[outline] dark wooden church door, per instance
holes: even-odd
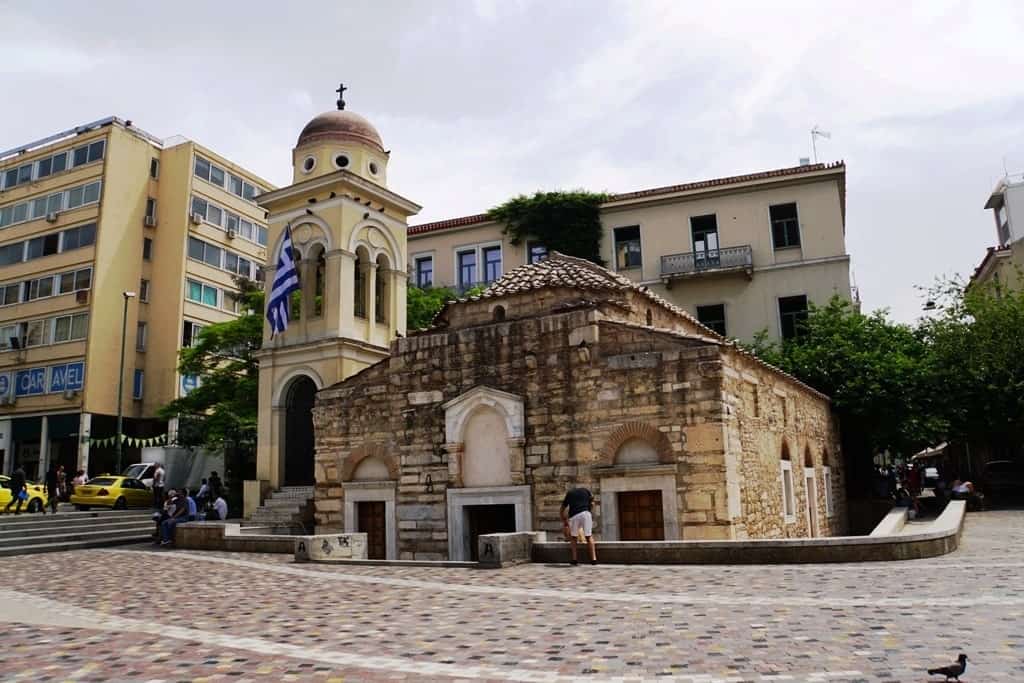
[[[660,490],[651,491],[623,491],[616,493],[619,517],[620,540],[627,541],[643,541],[664,540],[664,524],[662,508],[662,494]]]
[[[367,543],[368,559],[377,559],[382,560],[386,559],[386,532],[385,501],[361,501],[357,503],[358,509],[358,531],[367,534]]]

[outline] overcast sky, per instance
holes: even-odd
[[[1024,2],[859,2],[767,3],[490,1],[130,3],[0,2],[0,102],[0,150],[106,115],[118,115],[163,138],[183,133],[281,186],[291,180],[290,151],[301,128],[313,115],[334,108],[336,82],[346,82],[348,107],[373,121],[390,150],[389,187],[425,206],[416,223],[482,211],[516,193],[580,187],[618,192],[788,166],[811,154],[809,131],[816,123],[833,135],[818,145],[819,161],[845,159],[848,165],[847,245],[866,310],[887,306],[898,320],[911,321],[920,315],[924,287],[940,274],[969,274],[995,239],[993,220],[982,207],[1004,170],[1024,172]]]

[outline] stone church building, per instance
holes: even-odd
[[[337,110],[317,115],[303,128],[292,154],[293,184],[258,196],[269,223],[268,300],[285,232],[289,230],[302,286],[286,332],[272,336],[267,324],[260,353],[257,479],[245,482],[245,517],[271,522],[295,500],[311,500],[317,532],[366,531],[371,558],[471,559],[481,533],[520,530],[560,531],[559,504],[570,486],[587,486],[595,495],[596,536],[603,540],[779,538],[834,535],[845,529],[840,443],[828,398],[747,354],[687,314],[628,279],[589,262],[553,253],[547,260],[509,271],[478,297],[447,304],[430,329],[406,335],[407,222],[421,207],[387,187],[389,155],[375,126],[339,101]]]
[[[595,534],[602,540],[724,539],[826,536],[843,532],[843,490],[837,431],[827,397],[733,346],[677,308],[629,280],[589,262],[555,253],[543,262],[516,268],[491,285],[481,296],[447,304],[431,328],[394,341],[388,358],[319,393],[313,415],[316,433],[316,530],[365,530],[377,557],[416,559],[472,559],[481,533],[538,529],[560,532],[559,506],[567,489],[583,485],[595,493]]]

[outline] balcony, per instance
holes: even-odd
[[[672,280],[699,277],[743,273],[748,279],[752,278],[753,268],[752,247],[748,245],[729,247],[705,251],[666,255],[661,257],[661,279],[668,285]]]

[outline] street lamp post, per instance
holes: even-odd
[[[127,317],[128,303],[130,299],[135,297],[135,292],[126,291],[122,293],[124,298],[120,356],[120,365],[118,387],[117,404],[116,451],[117,465],[116,474],[120,474],[122,470],[123,433],[123,393],[125,362],[125,347],[127,323]]]

